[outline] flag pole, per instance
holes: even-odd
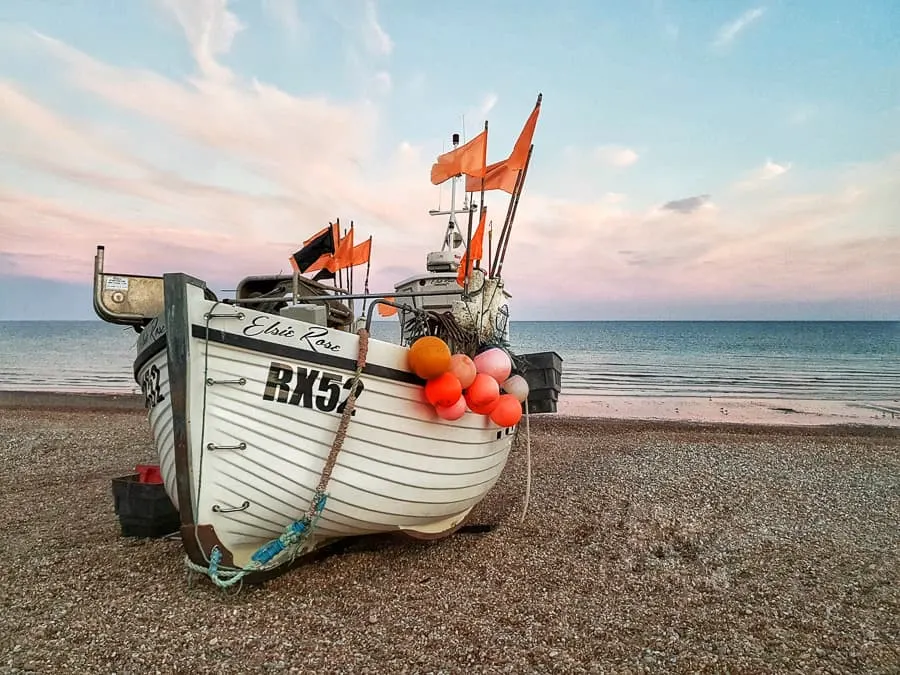
[[[369,253],[367,257],[363,292],[365,296],[368,296],[369,290],[369,277],[371,257],[371,247],[372,237],[370,234],[369,240]],[[365,315],[367,310],[368,298],[364,296],[363,301],[361,315]]]
[[[506,239],[503,243],[503,248],[502,253],[498,251],[497,270],[497,276],[500,276],[505,256],[511,230],[515,216],[529,166],[534,146],[530,145],[528,155],[525,164],[519,178],[519,182],[518,189],[514,196],[514,200],[512,204],[512,209]]]
[[[344,269],[339,267],[338,270],[339,287],[344,288],[345,286],[347,274]],[[342,242],[347,236],[348,232],[347,228],[344,228],[344,234],[343,232]]]
[[[469,255],[471,242],[473,218],[474,212],[470,204],[468,208],[468,222],[466,248],[460,263],[465,265],[464,276],[464,295],[468,296],[469,282],[469,266],[470,262]]]
[[[489,271],[491,268],[491,259],[492,237],[492,233],[493,229],[492,224],[492,219],[488,224],[488,248],[487,253],[488,257],[487,266]]]
[[[350,255],[350,266],[348,270],[349,284],[349,288],[351,296],[353,293],[353,282],[354,278],[353,269],[353,262],[352,258],[353,254],[353,249],[351,246]],[[351,319],[354,317],[355,301],[352,297],[349,301],[350,305],[351,315]],[[354,221],[351,219],[350,232],[353,232],[354,228]]]
[[[510,229],[515,213],[517,201],[517,195],[521,190],[521,184],[524,180],[524,174],[527,169],[527,163],[530,158],[532,145],[530,147],[526,162],[522,169],[518,171],[513,189],[508,206],[507,213],[499,237],[495,256],[490,271],[490,276],[496,276],[499,272],[498,266],[502,268],[502,261],[501,250],[505,251],[508,239]],[[535,107],[532,113],[540,107],[542,103],[542,93],[539,93],[536,99]]]
[[[481,179],[481,187],[479,205],[478,204],[479,212],[479,225],[481,222],[481,218],[484,213],[485,206],[484,205],[487,161],[486,163],[486,154],[487,142],[485,142],[484,172]],[[487,132],[488,124],[485,120],[485,132]],[[481,262],[479,258],[479,264]]]
[[[371,255],[373,238],[370,234],[369,241],[369,253],[367,257],[365,278],[364,281],[364,293],[367,294],[369,293],[369,278],[371,259]],[[363,310],[365,312],[365,302]]]
[[[490,276],[493,277],[497,275],[497,271],[496,267],[499,260],[503,243],[507,236],[510,222],[512,216],[514,199],[518,191],[522,179],[523,171],[520,170],[517,174],[512,194],[510,196],[508,207],[498,240],[497,248],[493,263],[493,267],[490,268]]]
[[[472,262],[470,255],[470,251],[472,236],[472,227],[474,212],[470,205],[467,231],[466,250],[464,257],[465,266],[464,275],[464,294],[467,296],[469,292],[470,269]],[[479,215],[483,206],[485,186],[485,176],[486,162],[487,142],[488,122],[486,119],[484,125],[485,141],[484,146],[485,146],[482,164],[481,189],[481,197],[479,205]]]
[[[340,219],[336,217],[336,222],[332,224],[332,228],[333,238],[336,234],[336,238],[333,243],[332,264],[334,263],[334,256],[337,252],[341,238],[340,223]],[[337,290],[341,287],[340,285],[339,270],[335,270],[331,279],[332,284]]]

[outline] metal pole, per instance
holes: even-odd
[[[509,224],[511,219],[513,208],[513,204],[515,196],[518,191],[522,178],[523,172],[520,170],[517,175],[513,192],[510,197],[507,211],[498,241],[497,248],[497,253],[490,271],[491,277],[496,276],[497,271],[496,266],[500,256],[500,252],[508,233]]]
[[[491,259],[492,237],[492,219],[488,225],[488,249],[487,253],[488,257],[487,266],[489,271],[491,268]]]
[[[311,296],[302,296],[303,302],[334,300],[365,299],[381,299],[391,297],[416,297],[435,296],[458,295],[459,291],[438,290],[434,291],[409,292],[405,293],[392,292],[359,294],[338,294]],[[221,302],[226,304],[243,305],[263,304],[283,301],[283,298],[275,297],[255,297],[240,299],[226,299]]]
[[[465,260],[466,265],[464,273],[464,286],[465,294],[468,295],[469,289],[469,269],[472,264],[470,253],[472,234],[472,226],[474,210],[470,208],[469,213],[466,247]],[[483,210],[485,185],[485,176],[483,172],[481,179],[481,196],[479,206],[479,217],[481,214],[481,208]],[[485,119],[484,128],[484,132],[487,137],[488,130],[488,121]],[[486,140],[485,142],[485,155],[483,159],[484,170],[486,167]]]
[[[525,165],[520,176],[519,188],[515,196],[506,239],[503,244],[503,250],[498,257],[497,266],[497,276],[500,276],[505,256],[511,230],[524,184],[533,150],[533,144],[529,150]]]

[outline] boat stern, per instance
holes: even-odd
[[[128,274],[111,274],[104,271],[105,246],[98,244],[94,262],[93,293],[93,304],[95,312],[101,319],[111,323],[143,327],[163,312],[164,304],[163,277]]]

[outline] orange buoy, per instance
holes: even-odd
[[[469,409],[473,412],[480,415],[489,416],[498,403],[499,399],[494,400],[487,404],[480,406],[472,404],[468,398],[463,397],[467,404]]]
[[[408,367],[422,379],[429,380],[448,371],[450,365],[451,353],[449,348],[445,342],[436,336],[425,336],[415,341],[408,350]]]
[[[520,420],[522,416],[522,411],[521,402],[517,400],[515,396],[511,394],[504,394],[499,396],[498,400],[490,414],[490,419],[496,424],[501,427],[511,427],[516,425]]]
[[[472,384],[466,389],[466,400],[470,409],[481,414],[488,414],[483,410],[492,409],[499,397],[499,385],[495,379],[489,375],[478,373],[473,380]]]
[[[456,375],[449,371],[429,380],[425,386],[425,396],[427,401],[436,407],[447,407],[452,406],[460,400],[462,393],[462,387],[459,380]]]
[[[463,389],[469,388],[477,373],[475,363],[470,357],[465,354],[460,353],[451,355],[450,371],[456,375],[460,382]]]
[[[443,419],[451,421],[459,419],[466,413],[466,401],[464,397],[460,396],[454,404],[449,406],[435,406],[435,410],[438,416]]]

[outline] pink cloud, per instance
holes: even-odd
[[[673,304],[688,298],[701,301],[792,300],[874,298],[891,299],[900,289],[895,260],[900,259],[900,233],[889,227],[873,227],[866,233],[859,223],[877,220],[884,199],[900,187],[900,172],[894,172],[895,158],[876,166],[859,167],[871,186],[869,190],[843,189],[768,202],[752,207],[724,208],[711,204],[687,214],[653,208],[642,212],[607,203],[572,205],[540,202],[540,197],[523,198],[524,207],[504,270],[512,287],[518,284],[529,288],[529,296],[546,301],[561,292],[585,304],[600,297],[608,301],[670,300]],[[528,284],[536,268],[546,271],[538,285]],[[546,262],[535,260],[532,251],[548,251]],[[851,186],[861,176],[846,176]]]
[[[124,114],[121,129],[98,128],[49,108],[12,83],[0,82],[0,136],[7,161],[44,177],[35,185],[6,184],[0,191],[0,252],[14,274],[88,282],[95,245],[106,244],[110,268],[152,274],[178,269],[208,279],[216,288],[231,287],[241,276],[287,269],[287,257],[308,234],[335,217],[356,222],[358,239],[374,234],[372,289],[389,291],[398,279],[424,267],[425,253],[440,242],[442,223],[426,214],[437,205],[439,191],[428,182],[428,168],[440,148],[413,137],[399,144],[385,157],[371,143],[384,123],[378,104],[366,99],[339,103],[323,97],[297,97],[265,83],[238,79],[216,60],[239,34],[240,27],[223,2],[205,1],[197,4],[175,3],[174,15],[195,53],[199,74],[188,81],[174,81],[152,72],[114,67],[49,37],[37,40],[42,50],[54,56],[68,85]],[[900,290],[895,268],[900,255],[900,236],[885,217],[900,186],[900,158],[894,157],[826,178],[818,190],[803,194],[760,194],[745,203],[713,195],[701,199],[665,194],[654,208],[637,208],[627,196],[613,193],[576,200],[547,195],[532,179],[520,204],[503,272],[517,305],[549,305],[562,293],[581,306],[600,298],[620,302],[708,300],[886,297]],[[240,180],[217,180],[192,169],[187,159],[202,154],[217,171],[224,168],[268,187],[254,191]],[[779,182],[791,165],[769,162],[743,180],[769,184]],[[496,241],[506,208],[506,198],[491,193],[488,204]],[[633,149],[606,148],[606,159],[619,166],[634,165],[639,157]],[[134,118],[147,125],[152,138],[137,138],[126,122]],[[387,57],[387,43],[370,24],[370,40]],[[145,151],[147,143],[169,150],[152,161]],[[663,208],[692,199],[690,208]],[[46,185],[67,185],[65,194]],[[460,103],[475,108],[478,100]]]

